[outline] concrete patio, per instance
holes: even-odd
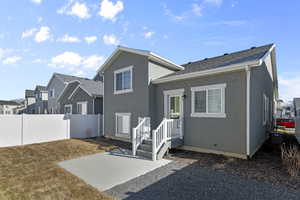
[[[144,159],[140,157],[135,158],[131,156],[131,152],[129,150],[121,149],[117,149],[110,152],[102,153],[95,154],[74,159],[66,161],[60,162],[59,165],[68,171],[77,176],[83,180],[87,183],[100,190],[100,191],[104,191],[138,177],[163,166],[171,162],[170,160],[165,160],[165,159],[153,162],[153,161]]]

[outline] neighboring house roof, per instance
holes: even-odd
[[[0,100],[0,105],[8,105],[19,106],[20,104],[16,102],[12,101]]]
[[[25,98],[31,97],[35,97],[35,91],[33,90],[25,90]]]
[[[100,81],[96,81],[89,79],[83,79],[79,81],[77,80],[76,80],[69,82],[58,99],[59,102],[65,95],[67,98],[71,98],[78,90],[80,88],[88,94],[89,96],[94,97],[98,97],[103,96],[103,83]],[[78,86],[77,84],[75,88],[74,86],[74,83],[77,82],[78,82]],[[74,91],[70,91],[70,89],[72,90]]]
[[[64,83],[70,83],[68,82],[79,80],[77,81],[86,80],[91,80],[87,78],[80,77],[69,75],[57,73],[54,73],[51,78],[47,86],[47,89],[54,78],[55,77],[56,77]]]
[[[35,89],[35,91],[47,91],[47,87],[45,86],[37,85]]]
[[[112,54],[98,70],[97,73],[105,71],[105,70],[118,56],[121,52],[127,52],[136,54],[148,57],[148,59],[161,64],[171,69],[176,70],[181,70],[185,69],[181,66],[176,64],[171,61],[160,56],[150,51],[146,50],[135,49],[121,46],[118,46],[117,48]]]

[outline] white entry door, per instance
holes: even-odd
[[[183,90],[181,89],[179,90],[165,91],[165,117],[169,119],[173,119],[174,121],[174,126],[172,134],[172,136],[177,137],[182,137],[183,135]]]

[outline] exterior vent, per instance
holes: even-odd
[[[257,46],[253,46],[252,48],[251,46],[251,49],[255,49],[256,47]]]
[[[228,53],[225,53],[224,56],[229,55]]]
[[[203,60],[208,60],[208,58],[204,58]]]

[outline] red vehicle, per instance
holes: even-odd
[[[285,119],[279,118],[278,120],[277,118],[276,125],[279,126],[287,128],[295,128],[295,120],[290,118],[289,119]]]

